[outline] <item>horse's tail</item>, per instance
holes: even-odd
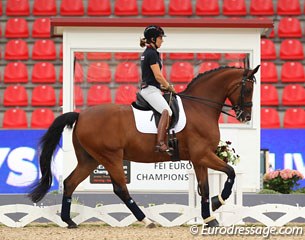
[[[79,113],[74,112],[70,112],[61,115],[57,117],[44,135],[41,139],[39,144],[41,151],[39,159],[40,164],[40,168],[42,176],[39,182],[35,183],[32,190],[28,195],[31,200],[36,203],[40,201],[46,194],[50,188],[52,183],[51,161],[54,152],[60,140],[63,131],[66,126],[71,129],[73,125],[78,119]]]

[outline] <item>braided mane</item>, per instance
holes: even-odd
[[[200,79],[205,76],[211,73],[216,72],[223,69],[241,69],[234,66],[228,66],[224,65],[214,69],[212,69],[203,73],[199,73],[196,77],[192,79],[192,81],[188,84],[186,89],[185,90],[185,91],[189,89],[194,84],[199,80],[197,79]]]

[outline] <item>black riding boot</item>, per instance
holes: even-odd
[[[157,140],[156,151],[161,152],[165,152],[169,154],[169,155],[173,154],[170,152],[174,149],[168,147],[166,143],[166,134],[169,124],[169,122],[170,118],[167,110],[164,110],[161,115],[160,120],[158,126]]]

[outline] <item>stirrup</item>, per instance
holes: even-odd
[[[155,150],[155,152],[166,153],[170,156],[174,155],[173,154],[173,148],[169,147],[164,143],[159,143],[161,144],[156,145]]]

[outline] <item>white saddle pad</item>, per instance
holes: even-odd
[[[157,133],[157,128],[155,124],[155,122],[154,115],[152,118],[153,112],[154,111],[145,111],[139,110],[133,107],[132,107],[135,119],[136,127],[139,132],[144,133]],[[178,95],[177,99],[179,107],[179,119],[176,125],[173,129],[176,133],[177,133],[183,130],[186,124],[186,118],[185,113],[181,99]]]

